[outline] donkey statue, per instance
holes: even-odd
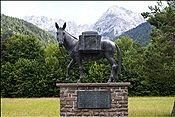
[[[63,26],[64,27],[59,27],[57,23],[55,21],[55,26],[57,30],[56,35],[57,33],[57,39],[60,47],[61,46],[63,45],[65,47],[72,59],[68,65],[66,71],[66,82],[70,81],[69,80],[68,78],[70,69],[72,65],[73,66],[77,61],[79,68],[80,74],[80,78],[77,83],[81,83],[83,76],[82,60],[83,61],[94,61],[98,60],[102,58],[106,58],[109,62],[111,66],[111,70],[110,77],[108,81],[109,82],[116,82],[117,78],[118,80],[118,75],[120,74],[121,70],[121,55],[120,50],[118,46],[118,45],[113,42],[109,40],[101,40],[100,45],[101,43],[101,50],[95,53],[87,52],[89,53],[84,53],[79,51],[79,41],[78,39],[67,32],[65,31],[66,25],[66,21]],[[118,58],[118,65],[116,62],[114,58],[114,54],[116,53],[117,50]]]

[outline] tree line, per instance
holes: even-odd
[[[142,14],[152,26],[152,30],[150,34],[150,43],[145,47],[142,43],[133,41],[130,37],[126,36],[122,36],[114,42],[118,44],[121,50],[122,58],[122,72],[119,78],[118,82],[131,82],[131,85],[129,87],[129,96],[171,96],[175,95],[175,35],[175,1],[169,1],[167,7],[162,6],[161,2],[158,2],[158,5],[154,7],[149,7],[152,12],[146,12]],[[36,36],[30,36],[22,34],[16,34],[1,41],[1,97],[59,97],[59,88],[54,84],[58,83],[65,82],[65,78],[66,68],[71,59],[68,55],[65,59],[62,53],[67,54],[66,50],[61,46],[60,48],[57,43],[49,45],[45,47],[41,44]],[[106,59],[102,59],[95,62],[84,62],[83,66],[84,70],[84,77],[83,82],[94,83],[100,83],[107,82],[110,74],[110,67],[109,63]],[[79,71],[77,63],[70,72],[70,82],[76,82],[79,78]],[[117,53],[114,58],[117,60]],[[64,52],[59,51],[60,49]]]
[[[40,42],[45,48],[47,45],[56,43],[56,39],[53,35],[46,31],[39,28],[31,23],[28,22],[24,20],[8,16],[7,16],[3,14],[1,14],[1,41],[6,39],[7,38],[17,34],[30,35],[34,35]]]
[[[146,47],[148,45],[150,41],[149,36],[149,34],[151,30],[151,25],[147,22],[141,24],[135,28],[129,30],[123,33],[119,36],[115,37],[117,38],[121,38],[123,36],[127,36],[131,37],[134,41],[138,41],[142,42]]]

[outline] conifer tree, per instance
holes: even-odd
[[[175,2],[173,1],[168,1],[168,6],[164,7],[161,1],[159,1],[155,7],[150,6],[149,8],[151,12],[142,13],[143,16],[149,20],[147,20],[152,26],[152,31],[150,35],[151,42],[150,43],[147,47],[145,52],[144,53],[144,61],[143,68],[142,70],[144,75],[146,76],[147,80],[151,87],[154,92],[152,93],[155,95],[171,95],[175,94],[175,79],[174,81],[175,75],[175,25]]]

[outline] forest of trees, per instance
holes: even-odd
[[[146,46],[148,45],[150,41],[149,34],[151,30],[151,25],[147,22],[141,24],[135,28],[129,30],[123,33],[119,36],[115,37],[117,38],[115,39],[120,38],[123,36],[128,36],[132,38],[134,42],[135,41],[138,41],[136,42],[140,41],[141,42]]]
[[[168,6],[164,7],[160,2],[154,7],[149,7],[150,12],[146,12],[142,14],[152,26],[152,30],[150,34],[150,43],[146,47],[141,43],[133,41],[133,39],[127,36],[123,36],[115,41],[119,46],[121,50],[122,58],[122,72],[119,78],[118,82],[131,82],[131,85],[129,87],[129,96],[171,96],[175,95],[175,26],[175,1],[168,1]],[[7,37],[1,41],[1,97],[59,97],[59,89],[56,85],[56,83],[65,82],[65,78],[66,68],[71,59],[68,55],[65,59],[61,53],[60,48],[56,42],[52,44],[45,46],[41,43],[36,35],[30,35],[22,33],[18,33]],[[84,62],[83,66],[84,70],[84,77],[83,82],[89,82],[96,83],[107,82],[110,74],[110,67],[109,62],[105,59],[94,62]],[[76,82],[79,78],[79,72],[78,65],[75,65],[70,72],[70,82]],[[4,32],[1,26],[1,38]],[[66,54],[66,51],[64,47],[61,47],[64,53]],[[115,58],[117,61],[117,53]]]
[[[7,16],[3,14],[1,14],[1,41],[16,34],[30,35],[30,36],[34,35],[40,42],[45,48],[47,45],[56,43],[57,40],[56,39],[53,35],[48,32],[41,29],[31,23],[28,22],[24,20],[8,16]]]

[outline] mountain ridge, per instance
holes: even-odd
[[[144,22],[145,22],[144,18],[140,15],[141,14],[135,13],[122,7],[119,7],[115,5],[107,9],[107,11],[103,13],[103,14],[95,24],[93,28],[102,34],[100,35],[107,36],[108,40],[110,38],[115,38],[113,37],[118,36],[120,35],[124,32],[129,30],[135,27]],[[110,36],[108,35],[102,32],[107,32],[113,34]],[[104,26],[105,24],[105,28]],[[107,27],[109,28],[106,28]]]
[[[45,47],[50,44],[52,43],[52,44],[57,42],[56,37],[51,34],[48,32],[42,29],[41,29],[35,25],[22,19],[17,18],[9,16],[7,16],[3,14],[1,14],[1,41],[3,41],[3,40],[12,36],[16,34],[30,35],[34,35],[43,46]]]
[[[123,36],[128,36],[134,40],[132,41],[138,41],[142,42],[145,46],[149,44],[150,41],[149,34],[151,31],[151,26],[148,22],[144,22],[146,23],[143,23],[138,26],[123,33],[119,36],[115,37],[115,39],[113,40],[115,40],[122,37]]]
[[[81,32],[89,30],[97,31],[104,39],[108,39],[112,40],[115,37],[133,28],[134,28],[140,24],[146,22],[143,17],[139,13],[135,13],[122,7],[119,7],[115,5],[109,7],[98,20],[94,23],[90,25],[86,24],[81,25],[77,24],[73,21],[68,21],[66,31],[68,31],[68,32],[76,37],[77,37],[82,34],[81,33]],[[60,26],[65,22],[64,19],[58,18],[49,18],[46,16],[39,16],[41,17],[35,16],[25,16],[24,19],[25,20],[51,33],[54,35],[56,35],[56,30],[54,26],[55,22],[59,22],[57,23],[61,25]]]

